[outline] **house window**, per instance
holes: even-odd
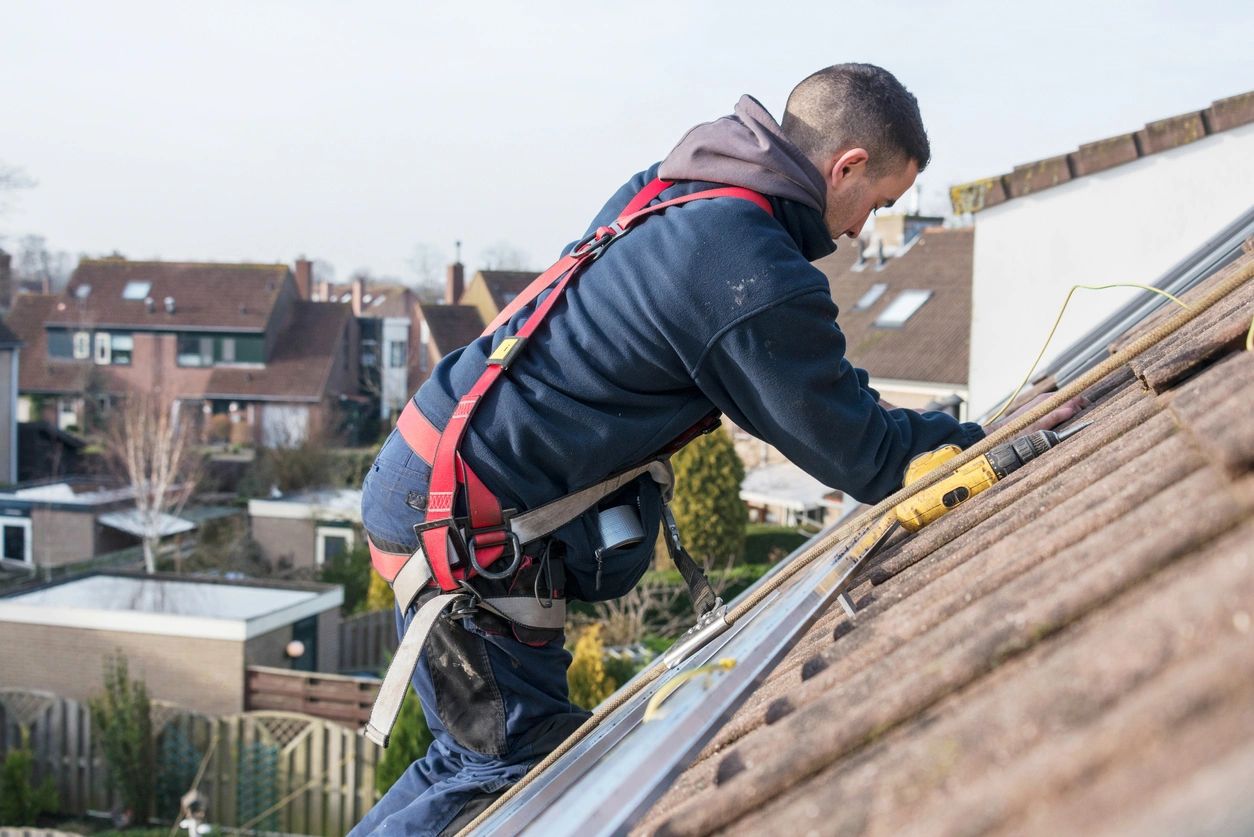
[[[48,353],[49,357],[70,359],[73,355],[73,337],[67,329],[47,329]]]
[[[147,298],[151,289],[151,282],[147,281],[128,281],[123,290],[122,297],[125,300],[139,301]]]
[[[94,359],[96,364],[106,365],[111,362],[111,342],[109,333],[105,332],[97,332],[95,335],[95,352]]]
[[[220,364],[260,364],[264,362],[264,335],[233,335],[182,333],[177,335],[177,362],[179,366],[192,367],[205,367]]]
[[[90,332],[84,331],[79,331],[74,333],[73,338],[73,356],[75,359],[82,360],[88,359],[91,355],[91,337]]]
[[[254,363],[259,364],[264,363],[264,335],[238,335],[233,338],[234,342],[235,363]]]
[[[350,527],[336,526],[321,526],[316,528],[316,553],[315,558],[317,566],[322,566],[326,562],[346,553],[352,549],[355,543],[355,532]]]
[[[0,523],[0,547],[2,551],[1,558],[31,564],[31,521],[27,518],[1,518]]]
[[[111,364],[116,365],[130,365],[132,361],[133,346],[134,342],[132,334],[110,333],[110,342]]]
[[[905,324],[921,307],[933,295],[931,290],[904,290],[887,306],[875,320],[874,325],[881,327],[899,327]]]
[[[406,343],[403,341],[391,341],[389,344],[389,366],[392,368],[404,368],[405,364]]]
[[[234,363],[236,359],[236,345],[234,337],[221,337],[219,357],[222,363]]]
[[[425,321],[421,323],[420,334],[419,369],[423,372],[427,371],[428,365],[430,334],[429,327]]]

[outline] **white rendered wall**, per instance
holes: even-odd
[[[1254,204],[1254,123],[995,206],[976,215],[970,373],[969,380],[972,416],[990,409],[1020,381],[1038,351],[1068,290],[1073,284],[1150,283]],[[1077,290],[1042,363],[1046,363],[1142,290],[1112,289],[1100,291]]]
[[[408,384],[408,357],[413,348],[408,345],[411,321],[407,318],[388,317],[383,320],[382,337],[383,344],[380,348],[382,363],[382,378],[381,411],[384,417],[402,409],[411,394]],[[391,366],[391,346],[393,342],[405,343],[406,347],[404,362],[398,367]]]

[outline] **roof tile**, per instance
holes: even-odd
[[[1207,119],[1211,132],[1216,133],[1254,122],[1254,91],[1244,93],[1215,101],[1206,112]]]
[[[1014,167],[1013,171],[1004,177],[1009,198],[1020,197],[1031,193],[1040,191],[1070,180],[1071,176],[1067,155],[1062,155]]]
[[[1136,133],[1143,154],[1157,153],[1199,140],[1207,135],[1206,127],[1202,119],[1202,111],[1179,115],[1149,123],[1142,129]]]
[[[1134,133],[1129,133],[1081,145],[1078,151],[1069,154],[1072,173],[1077,177],[1099,172],[1134,160],[1139,156]]]

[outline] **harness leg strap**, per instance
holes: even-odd
[[[365,736],[385,749],[427,638],[439,617],[454,603],[470,597],[463,593],[451,593],[434,597],[420,608],[406,631],[389,667],[377,696],[368,722],[362,731]]]

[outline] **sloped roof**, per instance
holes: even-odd
[[[524,290],[540,275],[536,271],[509,271],[485,270],[478,272],[485,284],[498,311],[504,308],[516,296]]]
[[[8,321],[24,346],[19,355],[19,390],[24,393],[82,392],[93,373],[107,375],[107,367],[97,367],[93,364],[49,359],[47,351],[47,339],[44,325],[56,311],[56,305],[66,303],[60,295],[24,294],[15,297]]]
[[[847,340],[846,353],[850,363],[867,370],[873,377],[962,385],[967,382],[970,337],[973,230],[933,228],[926,229],[901,255],[887,259],[878,270],[875,258],[867,258],[860,270],[855,270],[857,256],[856,247],[844,247],[814,264],[827,274],[839,312],[837,321]],[[900,327],[876,327],[875,320],[905,290],[931,290],[930,298]],[[873,285],[883,284],[887,287],[874,303],[860,311],[855,306]]]
[[[977,212],[1021,196],[1035,193],[1074,179],[1105,170],[1254,122],[1254,90],[1237,95],[1218,100],[1203,110],[1186,113],[1149,123],[1139,130],[1081,145],[1077,151],[1016,166],[1012,172],[953,186],[949,195],[955,213]]]
[[[67,303],[65,308],[52,313],[49,324],[73,325],[85,322],[101,327],[116,326],[137,329],[200,328],[260,331],[264,329],[289,271],[284,264],[190,263],[129,261],[121,259],[82,260],[71,277],[63,298]],[[155,301],[154,311],[147,311],[143,296],[125,300],[123,294],[130,282],[151,283],[145,295]],[[174,314],[167,313],[164,306],[166,296],[174,300]]]
[[[426,303],[420,303],[419,307],[430,331],[430,336],[439,354],[443,356],[472,342],[479,337],[485,326],[477,308],[469,305],[449,305]]]
[[[1254,765],[1254,559],[1254,410],[1254,353],[1241,350],[1254,306],[1254,280],[1247,280],[1219,304],[1088,390],[1092,426],[912,537],[897,539],[851,592],[860,612],[852,619],[833,607],[802,638],[637,827],[636,834],[839,834],[1248,832],[1254,824],[1248,780]],[[1249,269],[1254,259],[1249,253],[1220,273]],[[1196,299],[1218,280],[1214,276],[1185,297]]]
[[[8,327],[4,320],[0,320],[0,348],[11,348],[20,345],[21,341],[19,337]]]
[[[316,401],[326,396],[331,370],[338,357],[345,327],[352,315],[349,306],[298,300],[293,306],[293,316],[285,329],[275,340],[273,354],[263,368],[215,367],[205,388],[205,397],[271,398]]]

